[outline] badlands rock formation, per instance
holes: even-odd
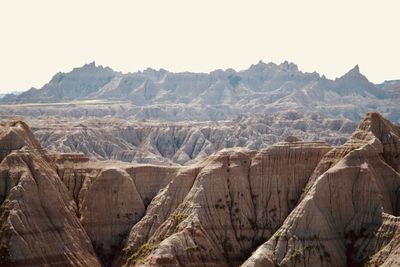
[[[253,150],[259,150],[292,136],[302,140],[321,140],[333,145],[342,145],[355,129],[357,125],[348,119],[329,119],[317,114],[303,114],[292,110],[271,115],[257,117],[253,116],[249,117],[245,116],[232,121],[208,122],[183,122],[129,121],[123,119],[109,118],[85,118],[78,121],[68,118],[31,118],[29,122],[35,135],[44,147],[50,150],[68,153],[75,152],[81,152],[90,157],[99,160],[110,159],[131,162],[170,165],[178,164],[186,165],[201,161],[216,152],[224,148],[241,147]]]
[[[50,153],[42,149],[24,123],[16,121],[3,124],[0,129],[0,142],[4,152],[0,167],[0,260],[2,266],[61,265],[74,266],[352,266],[395,266],[399,264],[400,242],[399,216],[400,198],[400,130],[377,113],[368,113],[345,145],[335,148],[322,141],[303,141],[290,137],[286,141],[258,150],[239,148],[224,149],[195,164],[180,166],[135,165],[118,161],[93,161],[81,154]],[[7,141],[11,132],[21,140],[13,146]]]
[[[196,175],[184,183],[194,183],[190,188],[170,187],[163,194],[177,194],[186,198],[175,198],[177,208],[169,213],[158,214],[159,206],[165,206],[165,198],[157,198],[152,202],[144,219],[148,216],[162,216],[161,220],[162,224],[157,227],[151,224],[150,237],[145,243],[137,233],[148,232],[146,223],[140,223],[133,228],[128,239],[126,254],[134,253],[128,258],[128,265],[133,265],[141,263],[151,266],[172,266],[182,264],[222,266],[237,266],[261,241],[270,237],[278,228],[296,204],[299,197],[309,177],[321,158],[331,147],[323,143],[282,143],[263,151],[257,153],[244,150],[226,150],[216,154],[205,161]],[[148,256],[143,248],[155,248]],[[206,202],[207,208],[203,208]]]
[[[0,212],[0,266],[23,266],[58,265],[83,266],[101,266],[93,249],[89,238],[76,215],[76,206],[64,185],[57,174],[55,165],[44,151],[42,151],[23,122],[13,122],[6,125],[1,125],[1,143],[4,157],[0,165],[0,199],[1,203]],[[14,139],[10,141],[10,137],[19,137]],[[15,144],[13,140],[19,140]]]
[[[0,143],[2,144],[3,158],[0,164],[0,266],[100,266],[111,261],[114,253],[120,249],[121,243],[131,228],[143,215],[147,206],[156,193],[169,182],[176,171],[174,168],[150,166],[132,166],[124,165],[119,162],[96,163],[79,154],[51,154],[42,149],[24,122],[16,121],[1,125],[1,134]],[[10,140],[10,136],[20,137],[17,144]]]
[[[331,80],[316,73],[304,73],[293,63],[285,62],[278,64],[260,62],[245,70],[237,71],[232,69],[218,70],[208,73],[173,73],[162,69],[158,70],[148,69],[134,73],[123,74],[91,63],[75,69],[68,73],[58,73],[45,85],[39,89],[33,88],[19,95],[6,95],[0,101],[5,104],[15,104],[1,107],[0,115],[54,115],[80,117],[85,116],[96,116],[101,117],[108,115],[139,119],[151,119],[175,121],[190,120],[209,121],[233,119],[237,116],[256,114],[263,115],[291,109],[303,112],[313,112],[320,113],[327,117],[343,117],[357,123],[368,110],[377,110],[394,122],[400,119],[398,82],[390,81],[375,85],[361,74],[358,65],[341,77]],[[107,105],[92,105],[100,100],[107,100]],[[26,103],[42,103],[41,108],[36,105],[17,105]],[[88,100],[91,105],[79,105]],[[62,106],[59,102],[68,102]],[[46,109],[42,104],[47,102]],[[54,106],[50,103],[59,103]]]
[[[400,131],[376,113],[370,113],[360,125],[348,143],[341,147],[328,153],[322,160],[309,183],[310,187],[302,200],[288,217],[278,231],[251,256],[243,265],[248,266],[274,266],[279,265],[302,266],[360,266],[364,264],[374,263],[378,265],[395,266],[399,264],[397,253],[391,251],[398,250],[398,244],[393,237],[397,231],[398,224],[396,221],[400,211],[399,198],[400,179],[399,170],[400,154],[399,143]]]

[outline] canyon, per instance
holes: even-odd
[[[132,121],[114,117],[108,118],[87,118],[74,119],[66,117],[46,117],[29,118],[29,123],[33,132],[42,145],[48,150],[69,153],[82,153],[94,160],[105,160],[109,159],[135,163],[147,163],[161,165],[189,165],[205,159],[212,154],[225,148],[241,147],[253,150],[266,148],[271,145],[294,137],[301,140],[315,141],[320,140],[336,146],[345,143],[357,126],[357,124],[348,119],[331,119],[313,114],[303,114],[293,111],[261,116],[244,116],[235,120],[222,121],[190,122]]]
[[[35,136],[42,136],[38,128],[34,134],[25,122],[18,120],[2,120],[0,127],[1,162],[0,167],[0,262],[2,266],[60,265],[65,266],[378,266],[395,266],[399,264],[400,150],[400,129],[377,112],[371,112],[365,116],[343,144],[334,146],[323,141],[313,140],[304,141],[292,136],[263,147],[232,147],[216,149],[192,162],[160,165],[125,162],[113,159],[96,160],[81,153],[67,152],[44,149]]]
[[[400,83],[397,79],[377,84],[371,83],[356,66],[341,77],[331,80],[320,74],[301,72],[294,63],[265,63],[261,61],[244,70],[216,70],[209,73],[175,73],[162,69],[123,73],[91,63],[64,73],[58,73],[44,86],[16,94],[8,94],[0,98],[0,266],[9,266],[255,266],[400,266],[400,108],[398,104]]]

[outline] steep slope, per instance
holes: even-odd
[[[111,161],[103,162],[92,162],[82,154],[51,154],[42,149],[25,123],[17,121],[2,124],[0,143],[6,152],[0,164],[0,238],[0,262],[2,266],[36,266],[40,265],[85,266],[108,266],[122,247],[122,242],[132,227],[143,215],[146,208],[156,194],[171,181],[178,169],[170,167],[160,167],[148,165],[134,166]]]
[[[67,190],[57,175],[55,165],[50,162],[47,154],[42,150],[24,123],[18,122],[12,122],[1,128],[1,143],[10,153],[0,162],[0,199],[1,203],[0,212],[0,265],[5,266],[62,265],[67,266],[100,266],[91,244],[90,240],[76,216],[76,206],[70,197]]]
[[[375,248],[376,253],[369,257],[369,258],[365,264],[365,266],[398,266],[400,263],[400,221],[399,217],[397,217],[384,213],[382,217],[383,217],[383,222],[380,228],[376,231],[375,237],[372,241]]]
[[[380,229],[385,229],[385,221],[389,217],[384,213],[399,216],[399,199],[400,175],[398,174],[400,130],[376,113],[369,113],[351,139],[340,148],[327,154],[316,169],[316,173],[310,181],[311,187],[298,205],[285,221],[281,228],[246,261],[242,266],[274,266],[278,265],[303,266],[360,266],[367,261],[369,257],[378,252],[383,243],[388,242],[388,237],[384,231],[382,236]],[[382,256],[378,254],[372,261],[382,260]],[[385,259],[390,262],[395,258],[389,258]]]
[[[33,88],[18,95],[9,94],[2,98],[0,102],[7,103],[45,103],[69,101],[77,99],[84,99],[92,93],[97,91],[112,80],[117,74],[109,68],[104,68],[101,66],[96,66],[94,62],[75,69],[68,73],[57,73],[49,82],[39,89]]]
[[[351,95],[356,95],[367,96],[368,94],[374,96],[378,98],[384,98],[386,95],[386,91],[382,90],[369,81],[365,76],[360,73],[359,65],[357,65],[341,77],[332,82],[330,90],[337,92],[340,96]]]
[[[117,161],[92,161],[82,154],[68,154],[50,153],[41,148],[25,123],[18,121],[3,123],[0,129],[0,145],[6,149],[0,164],[0,264],[6,266],[64,265],[69,266],[240,266],[374,266],[378,265],[391,266],[398,264],[400,245],[399,217],[400,213],[400,129],[376,113],[368,113],[346,144],[335,148],[323,142],[304,142],[290,135],[285,141],[257,151],[240,148],[223,149],[204,160],[188,166],[172,167],[148,165],[134,165]],[[296,119],[296,113],[284,113],[285,118]],[[336,121],[325,123],[335,129]]]
[[[204,162],[183,171],[162,191],[154,199],[147,210],[145,217],[132,228],[125,251],[119,263],[127,259],[127,265],[143,264],[147,266],[221,266],[238,265],[258,244],[272,235],[295,206],[304,186],[321,158],[331,147],[323,143],[314,143],[294,142],[292,143],[281,143],[258,153],[245,150],[224,150],[211,157]],[[167,205],[170,209],[161,211]]]
[[[143,215],[146,208],[158,191],[171,181],[177,170],[172,167],[162,167],[147,165],[134,166],[117,162],[110,161],[102,162],[94,162],[90,161],[82,155],[70,154],[54,154],[60,179],[65,185],[78,207],[77,212],[78,217],[89,237],[99,259],[104,266],[109,266],[118,252],[122,249],[123,241],[132,227]]]

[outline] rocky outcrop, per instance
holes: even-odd
[[[377,113],[369,113],[351,139],[342,147],[327,154],[317,168],[310,183],[311,187],[298,205],[288,217],[280,229],[245,262],[243,266],[274,266],[278,265],[303,266],[325,265],[330,266],[359,266],[368,261],[372,255],[372,262],[382,258],[381,253],[374,256],[376,249],[376,243],[388,242],[388,237],[379,236],[379,229],[385,229],[385,214],[399,215],[399,201],[400,175],[396,170],[397,162],[399,134],[399,129],[392,125]]]
[[[304,114],[300,112],[290,111],[263,116],[244,116],[233,121],[215,122],[171,122],[163,123],[159,122],[129,121],[109,118],[97,119],[84,119],[77,121],[69,119],[31,119],[30,123],[36,136],[43,146],[50,150],[67,153],[76,152],[81,152],[90,157],[101,160],[111,159],[129,162],[165,165],[187,165],[202,161],[212,154],[224,148],[243,147],[254,150],[263,149],[270,145],[294,136],[299,139],[310,141],[318,139],[325,141],[333,145],[339,145],[346,141],[357,126],[349,120],[343,119],[330,119],[314,114]]]
[[[134,224],[143,217],[146,208],[158,191],[166,185],[176,173],[176,168],[146,165],[140,166],[134,166],[113,162],[91,162],[80,156],[73,157],[69,156],[57,156],[57,167],[60,178],[67,188],[78,207],[77,214],[83,227],[88,235],[100,261],[103,265],[108,266],[114,261],[114,257],[122,248],[123,242]]]
[[[238,265],[259,243],[272,235],[295,206],[304,186],[321,158],[331,148],[323,143],[313,143],[295,142],[293,143],[282,143],[258,153],[244,150],[225,150],[211,157],[200,166],[185,171],[170,183],[167,188],[159,193],[149,207],[146,215],[143,220],[133,227],[127,244],[126,255],[128,265],[143,264],[151,266],[202,265],[221,266]],[[159,213],[161,207],[177,208]]]
[[[0,163],[0,264],[6,266],[63,265],[68,266],[314,266],[392,266],[397,264],[400,251],[399,233],[400,197],[399,151],[400,129],[376,113],[369,113],[344,145],[334,148],[324,142],[302,141],[292,136],[283,142],[258,150],[239,148],[222,149],[203,160],[187,166],[135,165],[118,161],[93,161],[82,154],[50,153],[40,147],[27,126],[21,122],[3,123],[0,134],[1,144],[11,148]],[[299,119],[293,111],[282,115],[288,120],[295,121]],[[7,143],[11,132],[18,142]],[[143,138],[138,134],[130,141]]]
[[[8,143],[8,148],[12,148],[12,152],[3,159],[0,164],[0,199],[1,203],[0,212],[0,262],[2,266],[36,266],[40,265],[87,266],[100,266],[87,234],[76,216],[76,206],[70,197],[66,188],[57,175],[55,164],[51,163],[33,138],[25,124],[17,122],[1,129],[1,136],[12,136],[17,142]]]
[[[79,208],[81,222],[88,234],[96,251],[103,257],[102,262],[110,261],[116,249],[133,225],[143,216],[145,209],[144,203],[140,196],[132,179],[127,172],[120,169],[110,168],[112,169],[103,169],[89,186],[90,181],[86,179],[82,190],[86,191],[81,197],[80,210]]]
[[[10,121],[12,122],[0,123],[0,162],[8,155],[12,152],[20,149],[25,146],[29,147],[31,149],[39,150],[41,149],[40,145],[31,132],[28,127],[24,122],[20,121]]]
[[[2,147],[8,151],[0,165],[0,198],[1,202],[0,215],[0,258],[2,266],[35,266],[39,265],[88,266],[110,265],[115,255],[122,247],[123,241],[133,226],[143,215],[147,206],[160,189],[170,182],[177,170],[171,167],[160,167],[148,165],[134,166],[111,161],[103,163],[93,162],[81,154],[51,154],[42,149],[25,123],[19,122],[13,122],[2,125],[0,136]]]
[[[374,236],[371,240],[372,244],[371,246],[374,253],[370,256],[364,266],[396,266],[400,264],[399,258],[400,254],[400,238],[399,227],[400,221],[399,217],[395,217],[395,216],[384,213],[382,217],[383,217],[383,222],[380,228],[376,232]]]

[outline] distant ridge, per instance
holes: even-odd
[[[145,70],[132,73],[123,74],[115,71],[108,67],[97,65],[94,61],[74,69],[67,73],[60,72],[54,75],[52,79],[40,89],[33,88],[18,95],[14,94],[7,94],[1,102],[6,103],[21,103],[56,102],[85,99],[95,99],[101,96],[112,99],[124,99],[128,96],[132,97],[144,90],[141,95],[145,98],[142,102],[175,102],[167,99],[158,99],[156,91],[165,90],[173,94],[177,87],[184,89],[186,87],[188,94],[195,96],[193,90],[203,93],[215,86],[233,87],[243,85],[250,91],[269,91],[279,88],[288,82],[295,83],[298,88],[305,86],[310,81],[330,81],[329,89],[345,95],[351,93],[345,90],[350,86],[346,82],[359,87],[357,92],[365,95],[364,89],[369,93],[383,97],[385,95],[361,73],[358,65],[342,76],[333,80],[329,80],[316,73],[302,73],[296,64],[286,61],[278,65],[274,63],[265,63],[260,60],[257,64],[253,64],[247,70],[237,71],[232,69],[222,70],[216,70],[209,73],[196,73],[190,72],[174,73],[163,69],[157,70],[149,68]],[[237,81],[232,84],[235,75]],[[182,102],[178,98],[176,102]]]
[[[381,84],[373,84],[361,73],[358,65],[339,78],[332,80],[315,72],[309,73],[300,71],[296,64],[286,61],[280,64],[259,62],[244,70],[238,71],[232,69],[222,70],[216,70],[209,73],[196,73],[188,72],[174,73],[163,69],[155,70],[150,68],[133,73],[125,73],[117,72],[108,67],[99,66],[92,62],[67,73],[57,73],[49,82],[39,89],[33,88],[18,95],[9,94],[0,99],[0,103],[5,104],[38,103],[55,103],[72,101],[102,99],[113,101],[128,101],[132,107],[139,107],[156,109],[158,113],[163,113],[162,109],[169,109],[173,106],[176,114],[185,113],[185,119],[192,120],[200,116],[194,114],[208,114],[210,109],[214,110],[211,120],[231,118],[243,114],[262,114],[291,109],[303,111],[318,112],[331,116],[341,116],[355,121],[360,120],[365,113],[371,111],[377,111],[381,113],[392,121],[398,121],[400,117],[398,102],[400,95],[400,81],[392,81]],[[209,120],[211,116],[201,115],[200,119]],[[154,119],[162,119],[162,116],[152,115]],[[132,114],[128,110],[123,116],[128,116]],[[147,114],[156,114],[152,110]]]

